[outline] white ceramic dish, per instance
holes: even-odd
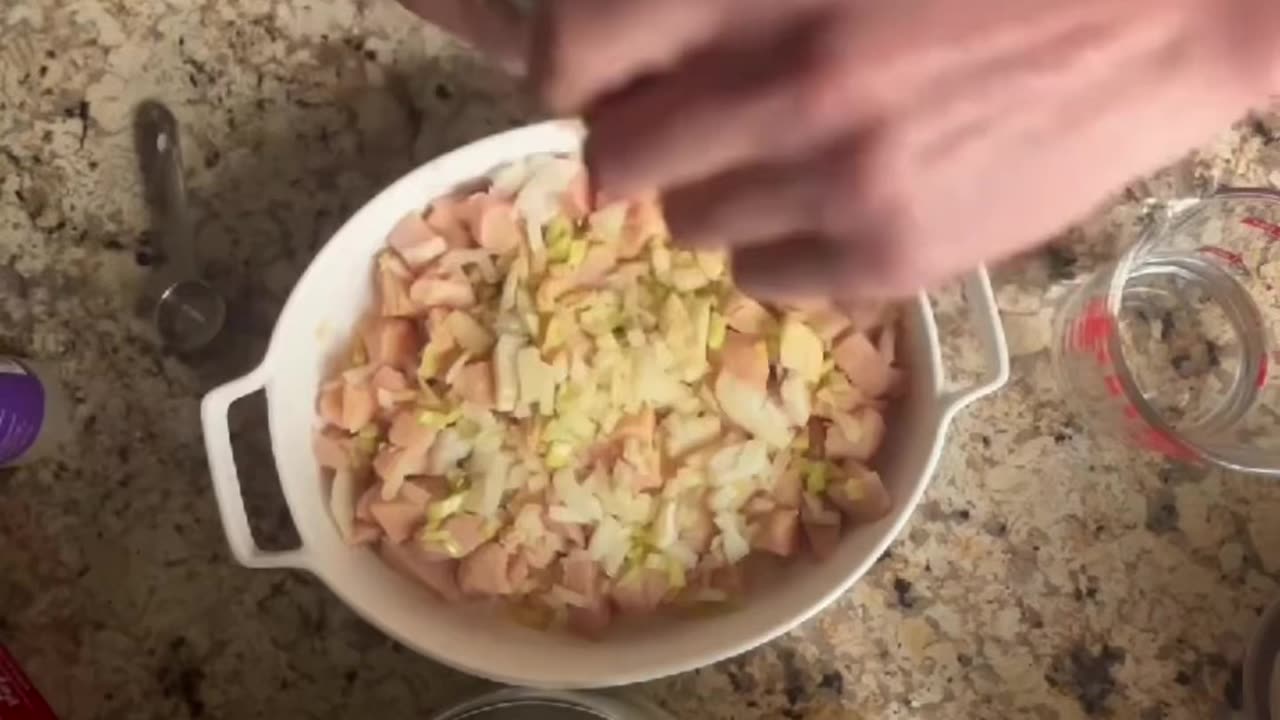
[[[407,646],[461,670],[511,684],[541,687],[602,687],[636,682],[693,669],[736,655],[788,631],[827,605],[861,577],[899,532],[927,486],[939,456],[947,426],[958,410],[1005,384],[1009,371],[1007,348],[987,274],[981,270],[965,280],[976,332],[985,345],[988,374],[975,386],[958,389],[946,387],[936,327],[929,301],[923,294],[909,307],[900,341],[910,376],[908,396],[895,413],[879,467],[895,503],[890,516],[846,535],[836,553],[823,563],[797,562],[779,581],[752,595],[739,611],[711,618],[657,621],[642,628],[621,628],[599,643],[527,629],[482,607],[450,607],[433,603],[421,588],[389,569],[368,549],[347,547],[341,540],[327,509],[327,490],[312,456],[311,432],[316,420],[314,401],[325,359],[336,351],[372,299],[371,262],[392,226],[405,214],[504,164],[532,154],[578,152],[582,130],[574,123],[550,122],[495,135],[446,155],[415,170],[381,193],[353,216],[316,257],[294,289],[276,325],[263,362],[254,371],[207,394],[202,405],[202,422],[217,502],[232,551],[239,561],[250,568],[294,568],[314,573],[361,616]],[[227,416],[231,402],[259,390],[265,390],[272,447],[285,497],[302,541],[299,550],[267,553],[256,546],[249,529],[232,452]]]

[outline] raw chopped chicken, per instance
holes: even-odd
[[[875,346],[861,333],[854,332],[848,335],[834,347],[833,356],[837,367],[844,372],[851,382],[872,397],[881,396],[890,389],[892,377],[890,364]]]
[[[754,546],[760,549],[778,556],[787,557],[794,553],[798,544],[799,522],[799,510],[792,508],[777,508],[770,511],[763,519],[760,527],[754,539]]]
[[[656,611],[670,587],[668,575],[664,570],[646,567],[642,567],[631,571],[622,577],[611,589],[611,599],[621,613],[627,615],[646,615]]]
[[[392,420],[388,435],[388,441],[393,445],[410,451],[410,455],[423,456],[432,448],[438,429],[419,422],[419,414],[411,409],[399,410]]]
[[[460,369],[455,379],[454,387],[462,400],[483,408],[490,408],[494,405],[493,368],[492,363],[486,361],[467,364]]]
[[[353,463],[354,439],[348,435],[335,428],[327,428],[314,433],[313,446],[317,460],[322,467],[334,470],[348,470]]]
[[[351,546],[373,545],[386,563],[450,603],[493,598],[509,603],[519,621],[599,637],[621,616],[649,616],[667,607],[731,602],[745,593],[760,557],[788,563],[805,553],[822,559],[837,551],[842,533],[881,519],[891,510],[891,496],[872,467],[886,434],[888,399],[901,386],[895,308],[872,302],[839,308],[819,299],[783,307],[762,304],[734,289],[724,255],[675,248],[655,197],[594,207],[584,169],[570,158],[536,157],[499,172],[491,188],[439,200],[395,223],[373,269],[377,299],[356,330],[349,357],[318,390],[314,453],[329,482],[329,506],[341,538]]]
[[[514,587],[516,561],[511,550],[496,542],[488,542],[475,549],[461,561],[458,572],[459,585],[465,594],[476,596],[491,595],[505,595],[511,593]]]
[[[410,370],[415,366],[414,360],[420,346],[417,330],[414,323],[409,319],[394,317],[376,318],[365,329],[364,340],[368,363]]]
[[[462,601],[462,594],[456,578],[459,564],[456,560],[448,559],[442,560],[430,555],[415,542],[396,544],[385,538],[379,543],[379,553],[387,564],[399,571],[419,581],[444,600],[454,602]]]

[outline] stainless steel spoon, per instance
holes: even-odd
[[[213,287],[200,278],[194,252],[194,238],[183,174],[178,124],[172,112],[162,103],[147,100],[138,107],[135,117],[135,137],[144,182],[162,255],[152,316],[158,333],[165,346],[178,352],[190,352],[206,346],[218,335],[226,319],[226,301]]]

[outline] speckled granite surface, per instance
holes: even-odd
[[[21,658],[63,718],[420,717],[484,685],[412,655],[365,626],[310,576],[241,570],[226,552],[205,473],[196,409],[201,392],[253,364],[289,286],[339,222],[386,181],[437,152],[520,121],[529,111],[514,86],[384,0],[8,0],[0,12],[0,349],[56,361],[74,398],[78,446],[59,460],[0,475],[0,640]],[[1000,270],[1000,294],[1016,356],[1012,386],[960,417],[931,492],[902,537],[857,589],[815,620],[781,641],[724,664],[641,689],[683,718],[1204,718],[1229,717],[1240,698],[1238,662],[1257,613],[1276,597],[1280,575],[1280,486],[1236,476],[1178,468],[1097,445],[1066,409],[1052,380],[1046,350],[1049,302],[1066,284],[1133,238],[1143,199],[1191,195],[1221,183],[1280,186],[1280,119],[1262,115],[1161,176],[1135,185],[1116,204],[1045,252]],[[184,125],[201,249],[210,276],[233,300],[234,321],[219,346],[200,357],[177,360],[158,354],[135,307],[155,257],[137,184],[128,123],[132,104],[150,95],[170,103]],[[261,407],[247,407],[233,417],[254,506],[268,514],[263,541],[288,545],[287,522],[271,521],[272,472],[263,442]],[[952,366],[976,372],[979,354],[964,329],[958,296],[944,292],[940,302]]]

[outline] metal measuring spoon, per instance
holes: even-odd
[[[182,168],[179,134],[176,118],[166,106],[156,101],[147,101],[140,105],[135,116],[135,138],[146,192],[163,256],[152,315],[158,333],[165,346],[179,352],[190,352],[206,346],[218,335],[226,319],[226,303],[218,291],[200,278],[194,254],[194,241]]]

